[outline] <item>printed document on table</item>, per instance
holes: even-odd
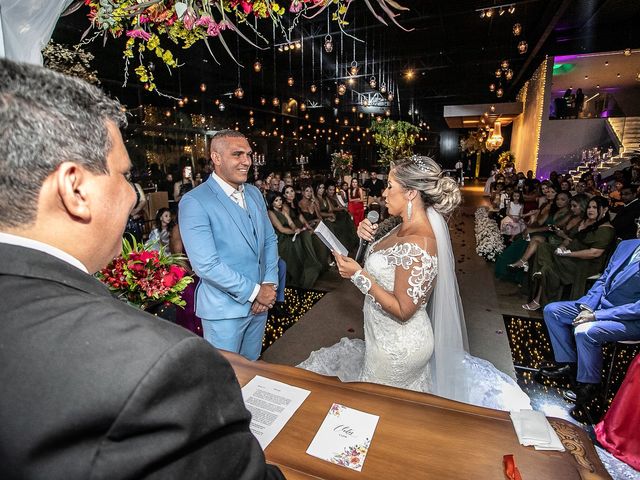
[[[321,240],[330,251],[337,251],[344,256],[348,256],[348,251],[346,248],[322,221],[316,226],[314,232]]]
[[[361,471],[367,454],[378,422],[379,416],[353,409],[340,404],[334,403],[328,413],[306,452],[311,455],[338,465]]]
[[[242,394],[246,408],[251,412],[252,416],[250,424],[250,429],[259,442],[263,450],[269,445],[308,396],[310,391],[260,376],[256,376],[242,388]]]

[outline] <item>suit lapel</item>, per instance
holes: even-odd
[[[212,177],[209,184],[214,194],[218,197],[219,203],[225,210],[245,239],[254,251],[257,251],[256,241],[253,232],[253,228],[251,224],[251,220],[244,209],[238,205],[230,198],[229,198]],[[249,195],[245,195],[245,201],[246,203]]]
[[[624,256],[622,256],[622,260],[611,277],[610,286],[608,290],[610,291],[625,283],[631,276],[638,272],[640,268],[640,261],[632,265],[627,265],[627,262],[637,246],[637,243],[632,243]]]

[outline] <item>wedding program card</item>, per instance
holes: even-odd
[[[375,430],[379,419],[377,416],[334,403],[329,411],[322,424],[308,448],[306,453],[329,462],[356,470],[361,471]]]
[[[241,389],[246,408],[251,412],[252,416],[250,424],[250,429],[264,450],[277,435],[308,396],[310,391],[260,376],[256,376]]]

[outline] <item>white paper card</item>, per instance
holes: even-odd
[[[511,419],[519,441],[524,446],[533,446],[537,450],[548,450],[565,451],[564,447],[557,434],[546,418],[543,412],[531,410],[522,410],[520,411],[514,411],[510,412]]]
[[[328,413],[306,452],[311,455],[338,465],[361,471],[375,430],[379,419],[377,416],[334,403]]]
[[[310,391],[260,376],[256,376],[241,389],[245,405],[252,415],[250,429],[264,450],[277,435],[309,395]]]
[[[348,251],[346,248],[322,221],[315,228],[314,232],[321,240],[330,251],[337,251],[344,256],[348,256]]]

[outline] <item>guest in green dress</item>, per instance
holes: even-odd
[[[322,218],[317,200],[314,193],[312,186],[308,185],[302,189],[302,197],[298,203],[298,207],[308,225],[313,229],[322,221]],[[327,270],[329,268],[329,264],[333,259],[330,251],[324,244],[317,235],[313,234],[312,236],[312,240],[318,259],[323,265],[323,270]]]
[[[269,196],[269,217],[278,238],[278,253],[287,266],[287,285],[295,286],[307,289],[312,288],[322,270],[322,265],[316,256],[313,244],[309,232],[298,227],[284,207],[284,202],[282,194],[272,191]]]
[[[327,183],[326,188],[326,197],[330,210],[335,216],[334,227],[338,238],[350,252],[355,250],[358,246],[359,241],[354,223],[347,209],[347,205],[336,192],[336,185],[333,183]]]
[[[537,251],[535,263],[539,269],[531,275],[534,282],[534,292],[533,299],[528,303],[522,306],[524,310],[537,310],[547,303],[560,300],[564,285],[572,285],[570,299],[577,299],[585,293],[587,278],[602,271],[608,254],[615,242],[615,230],[609,221],[608,208],[608,201],[602,197],[593,197],[588,203],[586,217],[579,225],[577,234],[569,244],[567,250],[561,247],[555,248],[547,243],[540,246]]]

